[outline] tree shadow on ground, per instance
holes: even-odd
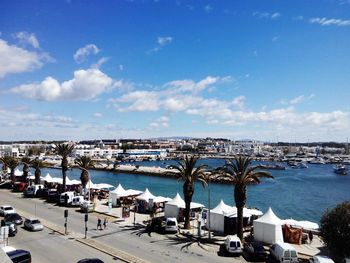
[[[207,246],[214,245],[221,245],[219,244],[223,242],[221,240],[214,238],[208,239],[210,238],[203,238],[195,236],[191,234],[177,234],[173,236],[167,235],[169,236],[167,236],[169,244],[167,245],[171,246],[178,245],[182,245],[181,250],[187,249],[185,250],[187,250],[194,244],[199,245],[197,246],[204,250],[208,252]],[[151,243],[160,242],[158,241],[151,241]],[[164,240],[161,241],[164,242]]]
[[[149,228],[149,227],[139,223],[137,223],[133,225],[128,225],[120,226],[121,231],[128,231],[132,233],[130,234],[134,234],[138,236],[142,236],[142,235],[147,233],[151,238],[151,232]]]

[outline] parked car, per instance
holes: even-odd
[[[28,184],[24,182],[15,182],[13,186],[12,192],[13,191],[14,192],[21,192],[25,191],[26,187],[27,189]]]
[[[84,201],[80,204],[80,208],[81,212],[86,213],[93,212],[94,210],[94,206],[93,202],[89,201]]]
[[[148,226],[149,231],[153,232],[164,233],[165,231],[165,218],[163,217],[153,217],[151,221]]]
[[[48,202],[53,203],[58,203],[60,199],[60,195],[57,190],[58,189],[49,189],[48,194],[47,192],[47,196],[46,198]]]
[[[5,216],[7,214],[14,213],[16,212],[14,208],[12,206],[8,205],[3,205],[5,206],[1,206],[0,209],[0,214],[1,216]]]
[[[42,189],[38,189],[36,193],[36,197],[42,198],[46,198],[48,194],[49,189],[47,188],[40,188]]]
[[[36,197],[38,190],[45,188],[44,187],[44,185],[40,184],[36,184],[38,185],[32,185],[27,187],[27,188],[23,193],[25,197]]]
[[[71,206],[77,206],[79,207],[81,203],[85,202],[84,201],[84,197],[82,196],[77,196],[73,197],[73,198],[71,202]]]
[[[14,236],[16,235],[18,230],[17,231],[17,227],[15,223],[9,221],[1,220],[1,226],[8,226],[9,228],[9,236]]]
[[[43,226],[39,220],[35,218],[29,218],[24,221],[24,227],[29,230],[32,231],[39,231],[43,230]]]
[[[254,242],[249,243],[245,243],[243,246],[243,250],[250,260],[263,261],[265,261],[266,260],[268,255],[263,246],[261,242],[254,241]]]
[[[73,199],[75,195],[75,192],[73,191],[67,191],[69,192],[65,192],[60,195],[60,204],[65,205],[69,205],[71,204]]]
[[[78,263],[104,263],[103,261],[97,258],[84,258],[86,259],[82,259],[77,262]]]
[[[236,235],[228,235],[225,239],[224,245],[225,245],[226,252],[230,254],[241,255],[243,251],[242,247],[242,243],[238,236]]]
[[[176,218],[166,218],[165,225],[165,232],[169,232],[176,233],[178,232],[178,223]]]
[[[281,242],[279,242],[271,246],[270,251],[270,255],[279,262],[282,263],[298,263],[298,256],[297,252],[293,246],[287,243]]]
[[[12,262],[17,263],[30,263],[32,262],[31,258],[31,254],[29,251],[21,249],[17,249],[6,252],[8,256],[12,261]]]
[[[320,255],[318,255],[313,257],[308,261],[311,263],[334,263],[334,261],[330,258],[326,256]]]
[[[12,214],[6,214],[4,218],[5,221],[9,221],[16,224],[17,225],[21,225],[23,223],[23,219],[22,218],[19,214],[15,213],[10,213]]]

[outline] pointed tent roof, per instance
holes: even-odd
[[[140,195],[136,197],[136,199],[141,200],[147,201],[148,203],[149,199],[154,199],[155,197],[148,189],[147,187],[144,192]]]
[[[52,182],[52,176],[48,173],[47,172],[46,176],[43,177],[42,180],[48,182]]]
[[[265,214],[259,218],[254,221],[257,222],[269,224],[276,225],[280,225],[282,224],[282,220],[275,215],[271,208],[270,206],[269,208]]]
[[[179,194],[178,192],[175,197],[170,201],[167,204],[173,205],[179,207],[185,207],[185,203],[184,201]]]
[[[220,214],[224,215],[227,214],[235,212],[235,209],[234,208],[229,206],[224,203],[222,199],[221,200],[218,205],[214,208],[210,210],[211,213]]]
[[[112,193],[119,195],[125,193],[125,189],[123,188],[121,184],[120,184],[112,191],[109,192]]]
[[[17,167],[14,172],[14,175],[17,176],[22,176],[23,175],[23,171],[20,171]]]

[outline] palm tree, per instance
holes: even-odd
[[[186,155],[182,161],[178,162],[179,166],[172,166],[172,168],[178,172],[177,175],[179,179],[184,181],[183,188],[183,192],[185,200],[185,222],[184,229],[190,229],[190,206],[194,192],[195,188],[195,180],[201,181],[204,188],[207,183],[205,177],[206,171],[205,169],[206,165],[203,165],[196,167],[196,163],[198,159],[198,157],[191,155]]]
[[[66,190],[66,173],[68,169],[68,156],[72,153],[74,149],[74,145],[73,144],[63,143],[58,143],[60,144],[56,144],[55,152],[59,155],[62,156],[62,160],[61,164],[62,172],[63,183],[62,190],[64,193]]]
[[[21,161],[23,164],[23,181],[26,182],[29,172],[30,158],[26,157],[23,157],[21,160]]]
[[[31,168],[32,166],[35,170],[35,184],[40,184],[41,170],[41,168],[44,168],[46,166],[44,162],[41,160],[37,158],[35,159],[33,159],[30,164],[31,164]]]
[[[94,163],[90,156],[82,156],[75,159],[75,162],[82,171],[81,174],[80,178],[84,192],[84,196],[86,193],[86,186],[89,181],[89,174],[88,169],[94,167]]]
[[[4,157],[0,157],[0,162],[3,164],[2,169],[3,171],[7,171],[8,166],[7,164],[11,157],[9,156],[2,156]]]
[[[243,209],[246,203],[247,195],[247,185],[253,184],[257,184],[261,183],[260,178],[273,178],[269,172],[259,170],[259,166],[251,166],[252,159],[249,157],[240,156],[236,156],[231,160],[227,160],[226,164],[222,167],[218,169],[219,174],[218,178],[221,178],[226,180],[234,185],[234,198],[237,210],[237,234],[242,241],[243,237]]]
[[[16,180],[14,173],[15,170],[19,163],[19,161],[14,157],[10,157],[7,161],[7,167],[10,168],[11,172],[10,175],[11,173],[11,180],[13,184]]]

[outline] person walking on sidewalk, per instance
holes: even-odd
[[[97,229],[102,230],[102,222],[100,218],[98,218],[97,225]]]
[[[106,229],[108,221],[107,218],[104,218],[103,226],[105,230]]]

